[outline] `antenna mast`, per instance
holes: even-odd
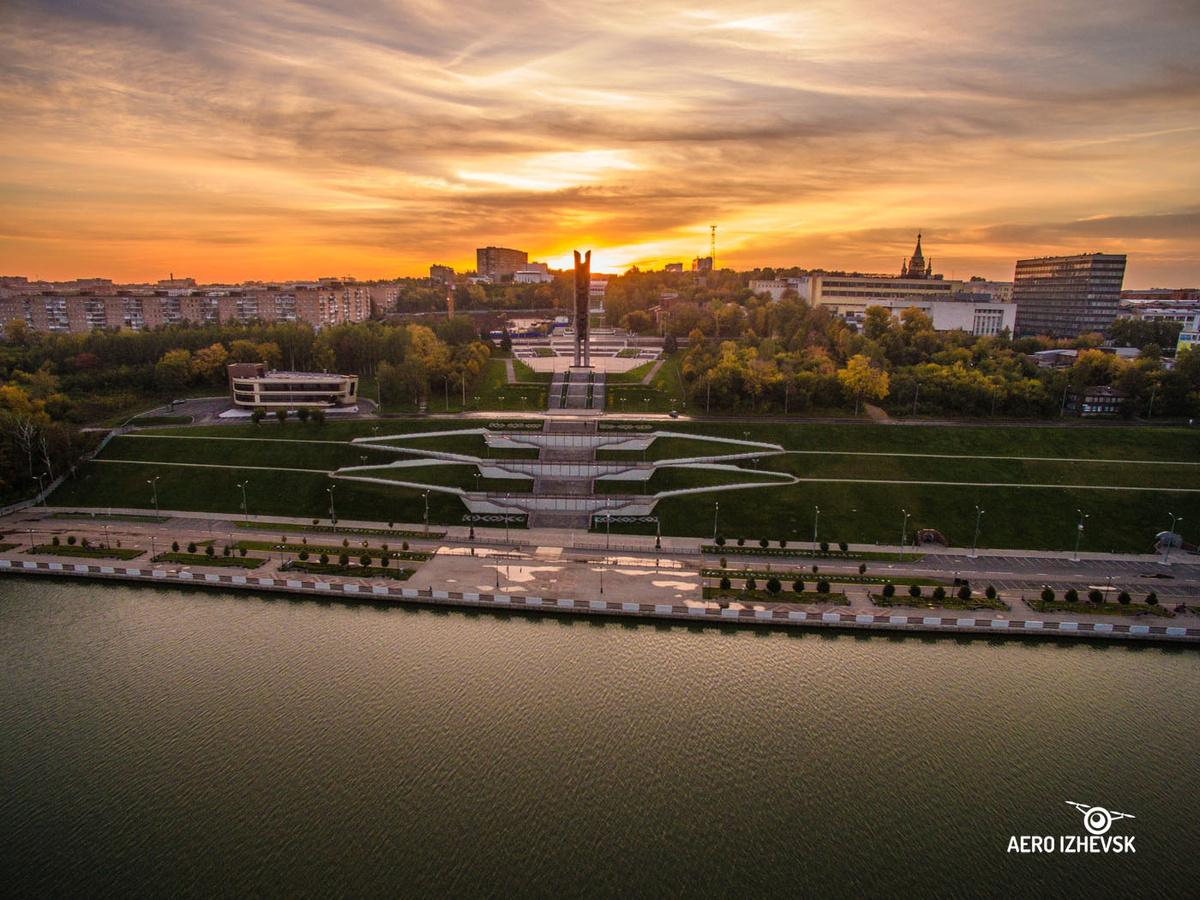
[[[717,228],[718,227],[715,223],[710,226],[711,238],[710,255],[713,272],[716,271],[716,241],[715,237]]]

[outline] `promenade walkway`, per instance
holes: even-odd
[[[721,602],[704,599],[700,544],[695,539],[663,538],[658,548],[653,537],[623,536],[616,540],[571,529],[512,530],[506,541],[503,530],[477,527],[474,541],[465,527],[450,527],[444,537],[406,537],[413,548],[436,552],[407,582],[353,577],[315,577],[282,570],[283,555],[252,551],[269,559],[254,571],[149,561],[151,549],[165,550],[172,541],[277,541],[282,533],[293,543],[306,536],[310,545],[348,542],[353,557],[366,539],[375,551],[382,541],[397,549],[402,537],[353,533],[354,528],[379,529],[379,523],[342,522],[336,531],[310,532],[310,519],[252,520],[248,529],[238,516],[164,512],[158,523],[143,510],[96,510],[97,516],[63,518],[40,506],[0,519],[6,550],[0,552],[0,570],[85,577],[115,577],[307,592],[367,593],[404,600],[430,600],[523,608],[657,616],[706,621],[971,631],[1108,635],[1171,639],[1200,638],[1200,614],[1147,617],[1036,613],[1022,597],[1034,598],[1043,584],[1094,584],[1112,589],[1156,590],[1168,610],[1181,601],[1195,604],[1200,595],[1200,557],[1173,554],[1168,565],[1155,555],[1082,554],[1078,563],[1058,554],[991,550],[971,556],[942,548],[899,562],[899,549],[856,544],[851,551],[896,552],[897,561],[873,560],[867,563],[870,575],[939,579],[948,584],[954,573],[969,579],[976,590],[995,581],[1010,609],[960,611],[874,607],[870,587],[838,581],[857,574],[857,561],[815,558],[730,557],[729,570],[803,571],[812,564],[820,565],[821,576],[803,575],[810,587],[818,576],[830,580],[835,595],[844,590],[846,602],[797,603]],[[130,562],[28,554],[28,546],[69,534],[144,552]],[[710,567],[718,560],[707,554],[703,563]],[[419,532],[420,525],[400,527]]]

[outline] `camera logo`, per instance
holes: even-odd
[[[1085,829],[1092,835],[1098,836],[1106,834],[1115,820],[1125,818],[1137,818],[1133,815],[1109,811],[1102,807],[1090,807],[1086,804],[1066,800],[1067,804],[1075,807],[1083,813]]]

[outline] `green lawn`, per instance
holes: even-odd
[[[1079,508],[1088,515],[1080,548],[1086,551],[1149,552],[1155,534],[1170,527],[1168,511],[1183,516],[1185,521],[1200,522],[1200,495],[1168,492],[1086,490],[1059,488],[963,487],[913,484],[800,484],[764,490],[728,491],[717,494],[671,497],[659,501],[655,510],[664,534],[712,536],[715,502],[720,504],[718,529],[727,537],[783,539],[796,543],[812,539],[814,518],[818,518],[819,540],[895,544],[900,541],[904,509],[908,509],[907,538],[911,543],[916,528],[940,529],[954,547],[970,548],[976,523],[976,504],[984,510],[978,546],[1071,551],[1074,547]]]
[[[267,562],[266,558],[249,556],[243,557],[235,555],[227,557],[219,554],[212,557],[200,553],[194,554],[167,551],[154,557],[154,562],[176,562],[189,565],[200,565],[218,567],[255,569]]]
[[[153,463],[115,463],[91,462],[80,467],[75,480],[66,482],[51,498],[54,505],[153,509],[152,493],[146,481],[157,476],[160,508],[226,513],[239,518],[242,512],[242,493],[237,483],[248,482],[247,495],[250,515],[281,516],[328,519],[330,504],[328,489],[334,485],[334,503],[339,519],[413,523],[422,522],[425,508],[420,489],[333,480],[320,473],[290,472],[242,469],[204,469],[160,466]],[[459,498],[439,493],[429,493],[430,524],[459,524],[466,511]]]
[[[82,558],[131,560],[141,555],[145,550],[133,548],[124,548],[96,546],[85,547],[65,544],[57,546],[50,543],[30,548],[29,553]]]
[[[549,372],[538,372],[533,369],[523,361],[514,359],[513,361],[514,375],[518,382],[533,383],[541,385],[549,385],[552,380],[553,373]]]
[[[670,430],[742,439],[745,431],[752,431],[751,438],[779,444],[789,450],[824,450],[895,453],[1038,457],[1053,459],[1140,459],[1188,462],[1200,462],[1200,428],[1072,425],[1068,426],[881,425],[871,424],[777,424],[679,421],[670,423]]]
[[[733,588],[726,590],[716,587],[704,587],[703,598],[709,600],[728,600],[743,603],[800,603],[809,604],[816,603],[834,605],[849,605],[849,601],[839,592],[821,593],[814,591],[805,591],[798,594],[789,589],[790,585],[784,585],[785,589],[776,594],[772,594],[764,589],[747,590],[743,588]]]

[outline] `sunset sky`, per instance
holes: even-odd
[[[133,282],[188,275],[202,282],[354,275],[360,279],[425,274],[433,262],[474,269],[474,248],[490,244],[527,249],[531,258],[566,266],[572,248],[593,249],[593,270],[651,267],[708,254],[710,224],[716,224],[720,267],[804,266],[896,273],[920,229],[936,272],[1011,280],[1017,257],[1096,251],[1129,254],[1126,288],[1200,286],[1200,3],[1194,0],[787,0],[675,3],[662,0],[451,0],[0,0],[0,274],[57,279],[97,276]]]

